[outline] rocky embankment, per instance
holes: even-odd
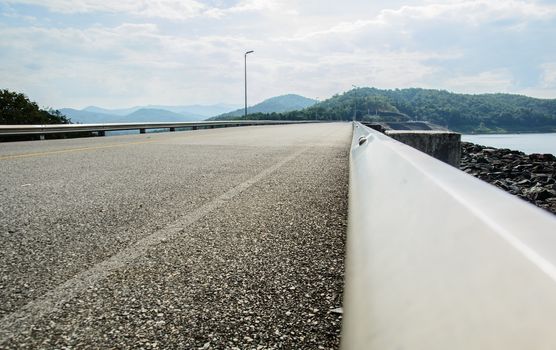
[[[556,214],[556,157],[551,154],[532,154],[528,155],[522,152],[508,149],[499,149],[477,145],[472,143],[462,142],[462,156],[460,168],[464,171],[528,201],[555,214]]]

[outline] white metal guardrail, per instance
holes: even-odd
[[[262,125],[287,124],[318,122],[316,121],[294,121],[272,120],[247,120],[245,121],[210,121],[188,122],[169,122],[147,123],[117,123],[95,124],[62,124],[28,125],[0,125],[0,135],[26,135],[37,134],[41,135],[48,134],[59,134],[77,132],[100,132],[124,130],[140,130],[143,132],[148,129],[163,129],[167,128],[173,131],[178,128],[191,128],[195,129],[201,127],[222,127],[239,126]]]
[[[342,336],[342,349],[556,349],[556,220],[554,216],[469,175],[360,124],[355,123],[350,162],[350,187],[346,282]]]

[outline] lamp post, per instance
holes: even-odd
[[[357,104],[357,86],[353,85],[352,86],[355,90],[355,99],[354,110],[353,121],[356,121]]]
[[[319,107],[315,108],[315,120],[318,120],[318,110],[317,108]],[[316,97],[317,102],[316,104],[320,103],[319,97]]]
[[[245,84],[245,107],[244,114],[246,120],[247,112],[247,68],[246,61],[247,55],[254,52],[255,51],[251,50],[244,53],[244,66]]]

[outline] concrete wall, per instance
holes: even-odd
[[[448,131],[410,130],[412,131],[398,130],[386,130],[385,134],[401,142],[419,150],[455,167],[459,167],[461,156],[461,148],[460,144],[461,138],[460,134]]]

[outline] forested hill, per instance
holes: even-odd
[[[295,119],[352,120],[356,103],[357,105],[357,120],[397,121],[402,120],[426,120],[459,132],[499,132],[556,132],[556,99],[538,99],[520,95],[502,94],[479,94],[475,95],[451,93],[446,91],[414,88],[407,89],[385,90],[373,88],[358,88],[333,97],[313,106],[300,111],[269,115],[259,114],[248,116],[249,119]]]
[[[262,102],[248,108],[247,112],[250,114],[259,113],[273,113],[271,112],[279,113],[297,110],[301,110],[304,108],[314,105],[318,101],[294,94],[288,94],[286,95],[278,96],[267,99]],[[237,110],[219,115],[208,120],[221,120],[236,119],[244,114],[244,109],[237,109]]]

